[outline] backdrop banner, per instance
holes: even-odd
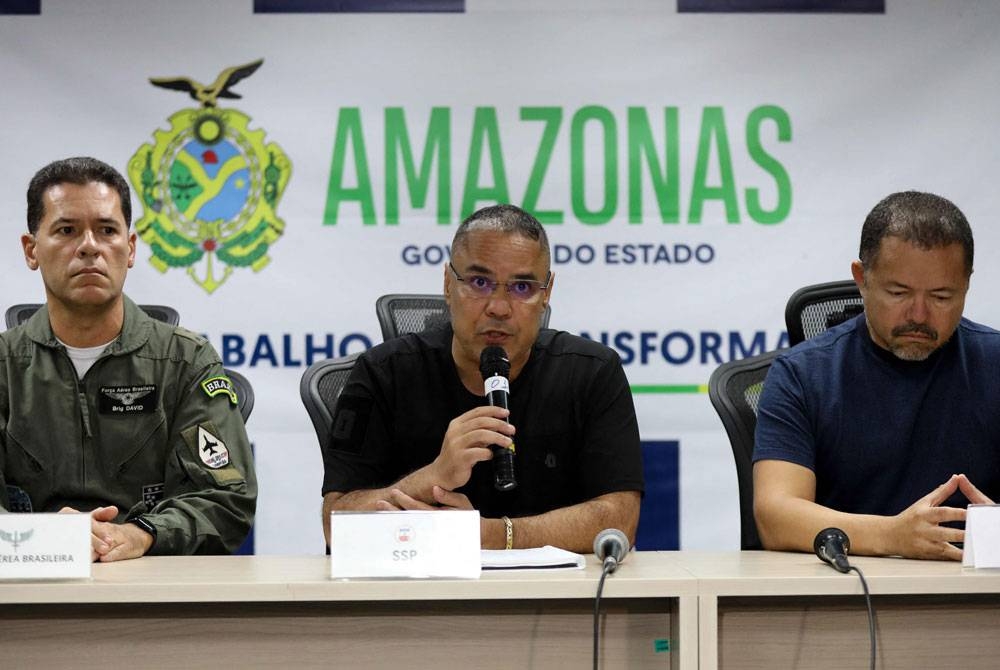
[[[552,326],[604,342],[620,353],[633,389],[650,477],[640,547],[731,550],[740,546],[736,474],[727,437],[707,398],[707,380],[718,364],[787,345],[782,310],[792,291],[806,284],[849,278],[864,216],[885,194],[910,188],[941,193],[963,208],[976,234],[977,262],[965,315],[984,324],[1000,324],[1000,306],[988,296],[1000,280],[998,265],[1000,195],[985,183],[1000,167],[993,131],[1000,116],[1000,5],[990,0],[830,2],[821,11],[758,12],[775,2],[712,3],[659,0],[332,2],[275,2],[112,0],[0,1],[0,134],[0,203],[6,218],[0,303],[44,301],[41,277],[25,268],[21,249],[27,181],[39,167],[62,156],[94,155],[123,170],[131,184],[139,252],[125,289],[136,302],[169,304],[179,310],[182,325],[206,335],[229,366],[252,382],[257,401],[249,423],[260,483],[254,551],[269,554],[324,552],[320,513],[322,469],[316,437],[299,395],[300,376],[313,361],[363,350],[381,341],[373,304],[383,293],[440,293],[452,236],[465,214],[498,201],[525,206],[545,222],[553,250]]]

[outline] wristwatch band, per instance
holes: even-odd
[[[152,536],[155,543],[157,536],[157,530],[151,523],[141,516],[136,516],[126,520],[127,523],[130,523],[135,525]]]

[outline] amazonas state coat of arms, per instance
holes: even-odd
[[[143,204],[144,214],[136,223],[136,233],[152,248],[151,264],[164,274],[169,268],[187,268],[187,274],[208,293],[214,292],[236,269],[249,267],[256,272],[269,264],[268,249],[283,234],[285,223],[275,212],[291,174],[291,161],[276,143],[265,144],[263,129],[249,130],[250,117],[236,109],[217,107],[218,98],[237,99],[242,97],[230,89],[238,82],[254,73],[264,61],[260,60],[225,69],[211,85],[203,85],[187,77],[151,78],[149,82],[160,87],[186,92],[202,106],[178,111],[169,117],[170,129],[154,131],[154,144],[143,144],[128,162],[128,175]]]

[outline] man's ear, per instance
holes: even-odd
[[[137,237],[136,233],[132,232],[129,237],[129,253],[127,267],[132,268],[134,264],[136,249],[136,245]]]
[[[856,285],[863,295],[865,288],[864,268],[860,260],[854,260],[851,265],[851,273]]]
[[[21,241],[26,264],[31,270],[38,270],[38,262],[35,253],[36,241],[35,236],[29,233],[26,233],[21,236]]]

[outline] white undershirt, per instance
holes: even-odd
[[[88,347],[82,348],[69,346],[60,340],[59,341],[65,348],[76,370],[78,378],[82,380],[86,373],[109,345],[115,341],[117,337],[106,343],[93,347]]]

